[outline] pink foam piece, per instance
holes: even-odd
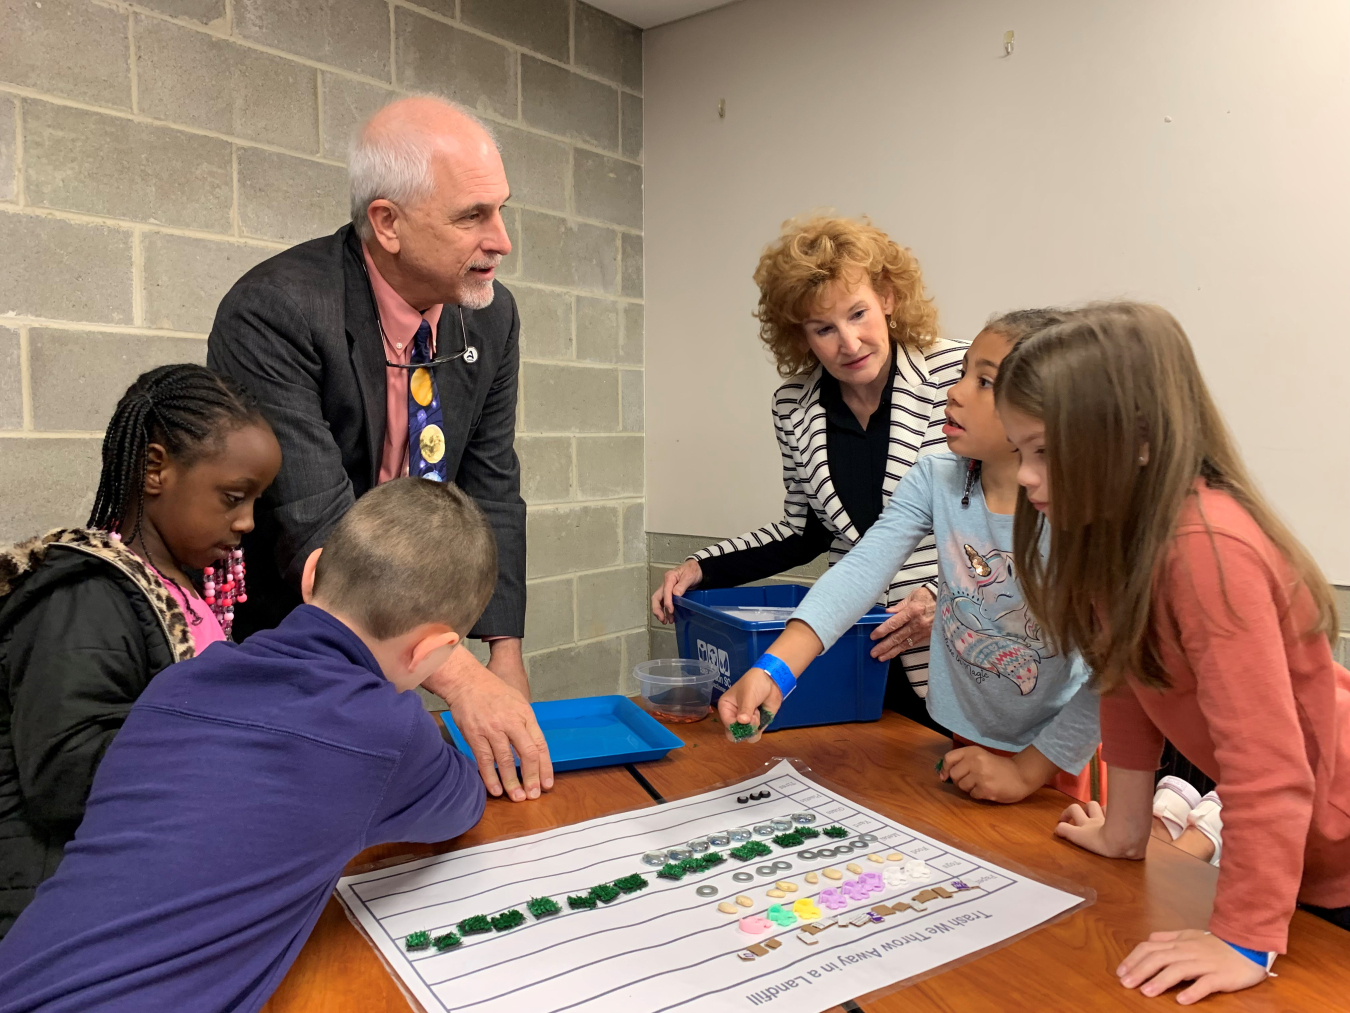
[[[761,934],[766,931],[772,926],[769,920],[761,916],[755,915],[743,917],[739,921],[739,926],[740,930],[749,934]]]

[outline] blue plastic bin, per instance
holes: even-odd
[[[718,608],[793,608],[806,596],[808,588],[795,584],[691,591],[674,599],[677,640],[682,657],[711,661],[718,671],[712,694],[712,703],[766,651],[786,625],[787,616],[757,622],[730,614]],[[874,607],[812,664],[771,724],[770,730],[813,725],[878,720],[881,716],[889,663],[870,658],[872,630],[890,616],[883,608]]]

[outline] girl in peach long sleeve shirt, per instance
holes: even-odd
[[[1338,624],[1331,591],[1317,566],[1257,493],[1208,393],[1183,330],[1171,315],[1157,307],[1120,303],[1088,307],[1030,337],[1004,361],[995,391],[1000,415],[1022,462],[1014,546],[1026,600],[1061,650],[1079,649],[1093,670],[1101,701],[1102,756],[1113,772],[1110,812],[1093,803],[1065,810],[1057,834],[1107,857],[1143,858],[1149,836],[1153,779],[1165,738],[1217,783],[1224,806],[1224,853],[1209,929],[1157,932],[1131,952],[1116,971],[1123,985],[1156,996],[1182,981],[1193,982],[1176,996],[1181,1004],[1257,984],[1287,945],[1289,922],[1297,904],[1344,928],[1350,928],[1350,675],[1331,658]],[[1046,526],[1052,538],[1048,558],[1030,551]]]

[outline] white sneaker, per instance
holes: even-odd
[[[1185,829],[1192,809],[1202,801],[1199,792],[1192,785],[1177,777],[1169,775],[1161,779],[1157,786],[1153,802],[1153,815],[1164,823],[1173,840],[1177,839]]]
[[[1214,844],[1214,852],[1210,862],[1214,867],[1219,867],[1222,844],[1221,836],[1223,824],[1221,814],[1222,804],[1216,792],[1210,792],[1201,798],[1198,804],[1192,809],[1187,818],[1188,825],[1196,827]]]

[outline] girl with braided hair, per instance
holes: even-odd
[[[0,869],[0,937],[5,934],[41,882],[53,874],[79,824],[97,766],[137,698],[157,673],[228,636],[230,578],[243,569],[235,553],[243,534],[253,529],[253,505],[280,468],[280,447],[254,401],[235,382],[196,364],[162,365],[140,376],[119,401],[104,437],[100,480],[88,527],[58,529],[0,552]],[[206,577],[199,592],[194,575],[216,569],[224,559],[226,572]]]

